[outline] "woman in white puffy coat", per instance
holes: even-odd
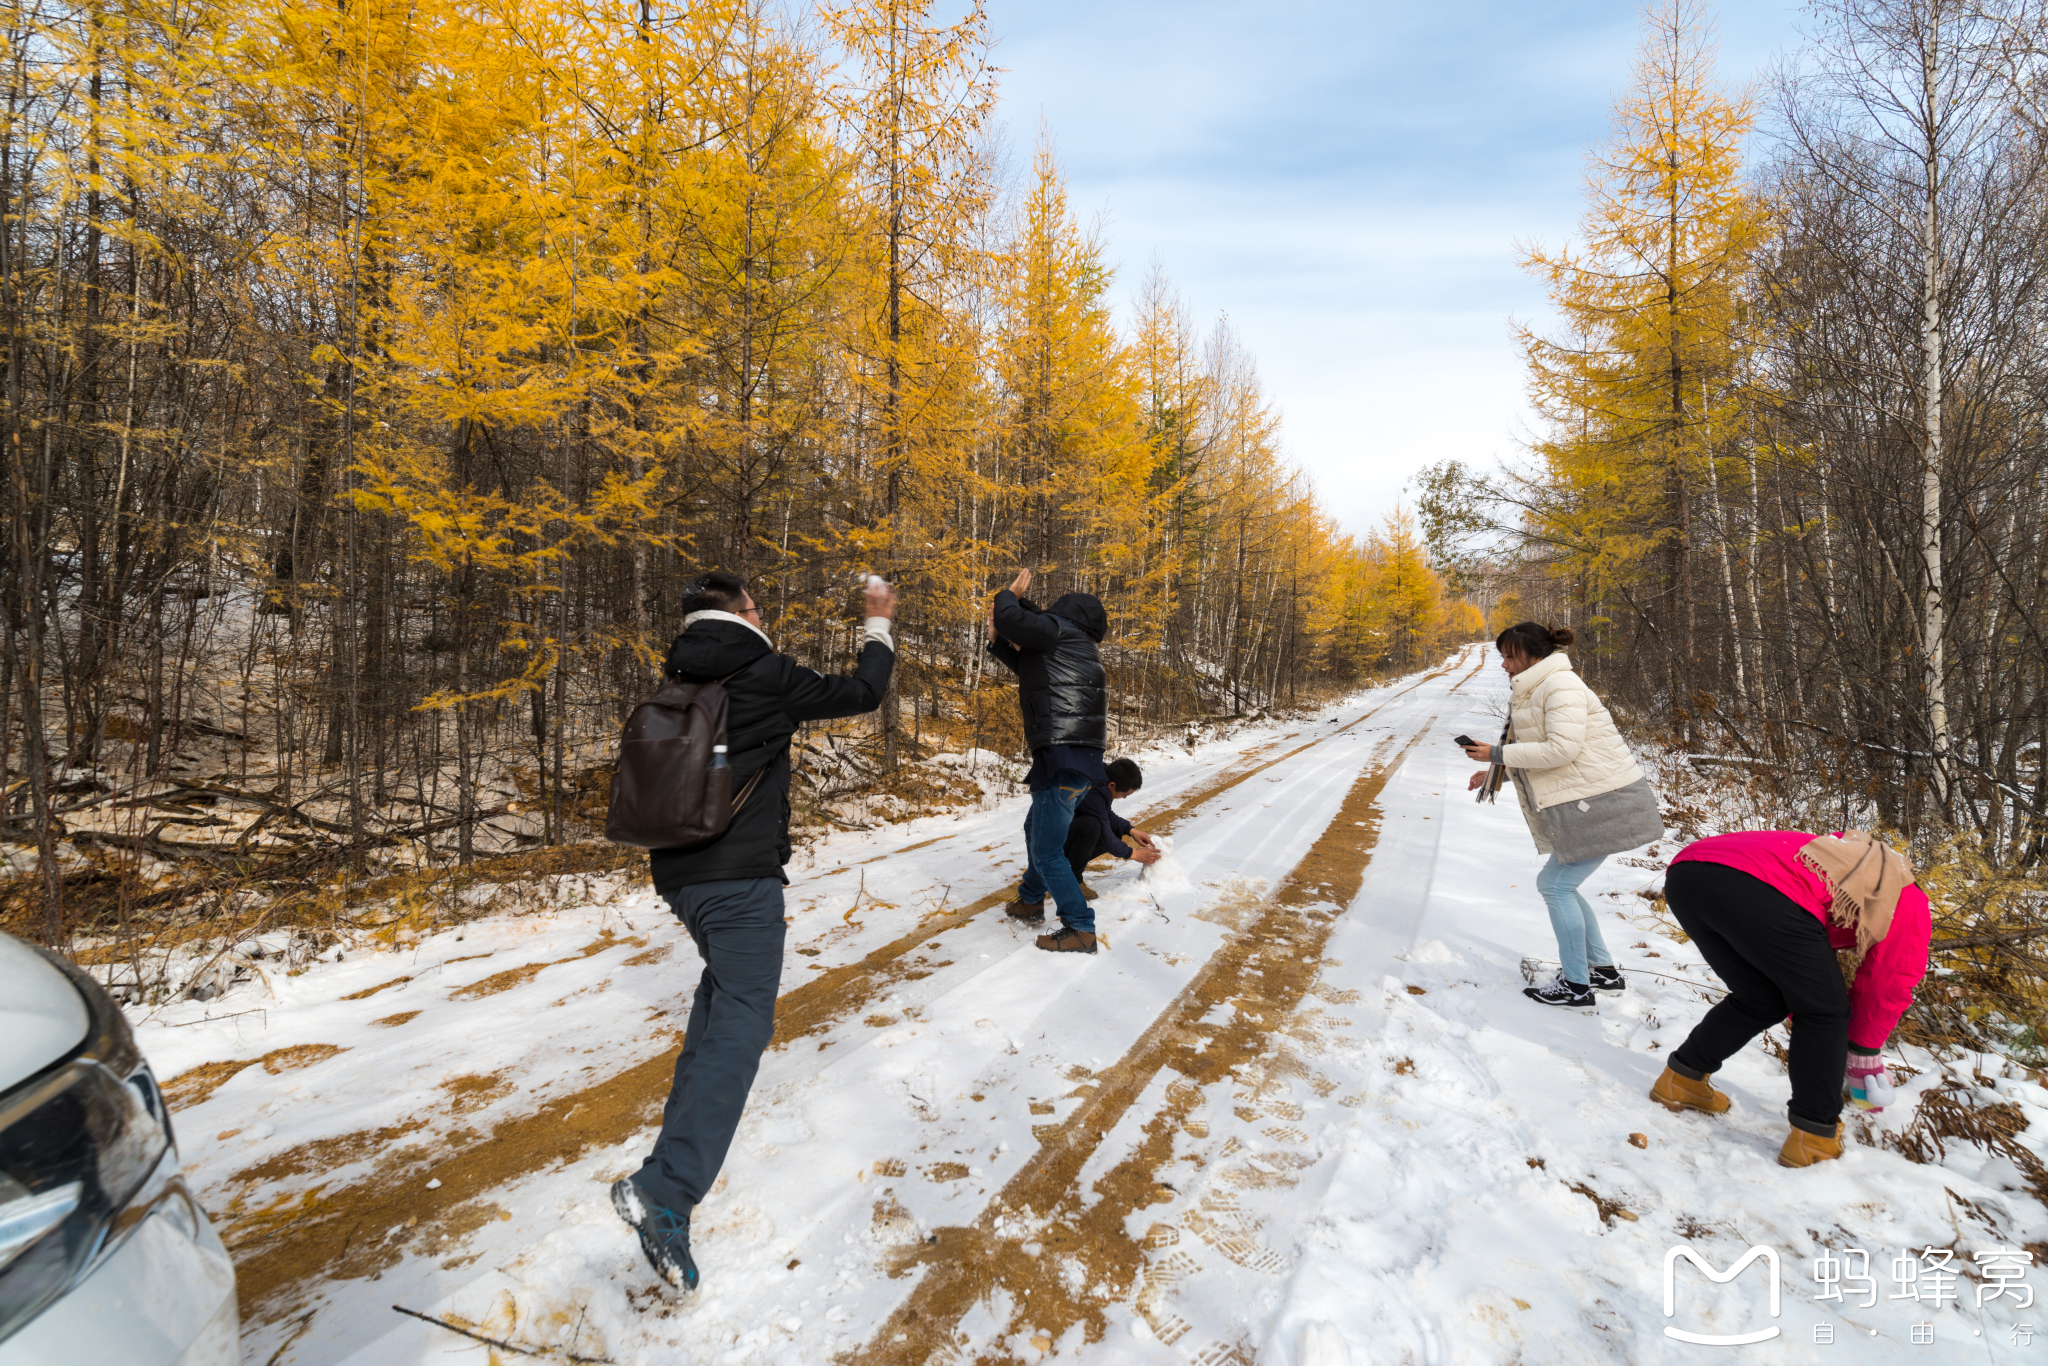
[[[1595,993],[1619,993],[1626,985],[1605,943],[1594,911],[1578,889],[1607,856],[1650,843],[1663,834],[1655,793],[1632,756],[1605,706],[1573,670],[1564,649],[1573,643],[1574,633],[1529,622],[1511,627],[1496,639],[1504,669],[1512,679],[1510,720],[1499,745],[1470,745],[1468,754],[1509,774],[1539,853],[1550,856],[1536,879],[1557,936],[1561,967],[1556,981],[1524,992],[1537,1003],[1579,1010],[1595,1009]],[[1470,787],[1485,787],[1494,770],[1474,774]]]

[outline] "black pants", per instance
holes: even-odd
[[[1792,1095],[1788,1116],[1795,1127],[1832,1137],[1841,1111],[1850,1011],[1847,988],[1821,919],[1760,879],[1724,865],[1688,861],[1669,866],[1665,887],[1669,908],[1729,990],[1671,1056],[1672,1069],[1697,1080],[1713,1072],[1763,1030],[1791,1015],[1789,1067]]]
[[[1077,881],[1082,881],[1086,864],[1106,850],[1099,821],[1083,818],[1073,822],[1063,851]]]
[[[704,962],[658,1138],[634,1180],[650,1202],[682,1214],[701,1201],[716,1178],[740,1120],[761,1057],[772,1038],[785,935],[783,889],[778,878],[752,878],[700,883],[662,894],[690,934]]]

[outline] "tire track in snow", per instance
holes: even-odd
[[[771,1047],[782,1049],[799,1039],[817,1034],[860,1010],[922,968],[907,961],[910,955],[930,940],[1012,900],[1014,886],[1008,885],[954,911],[932,914],[916,928],[854,962],[824,971],[778,998],[776,1032]],[[1347,724],[1262,762],[1230,768],[1171,807],[1145,813],[1138,819],[1157,834],[1171,833],[1175,826],[1224,794],[1268,770],[1357,727],[1409,693],[1450,672],[1453,665],[1424,675]]]
[[[389,1148],[389,1134],[368,1130],[328,1137],[266,1162],[316,1173],[338,1157],[389,1149],[368,1176],[329,1192],[324,1183],[288,1190],[255,1209],[231,1218],[222,1233],[235,1259],[243,1318],[252,1322],[271,1320],[301,1304],[320,1282],[373,1277],[422,1243],[445,1249],[490,1220],[509,1216],[489,1197],[512,1182],[625,1141],[657,1119],[683,1035],[675,1030],[670,1048],[597,1082],[498,1123],[488,1135],[460,1128],[432,1143]],[[935,970],[911,957],[930,940],[1008,902],[1015,889],[1006,886],[953,911],[931,915],[912,930],[850,964],[827,970],[781,993],[773,1048],[780,1049],[833,1028],[897,986]],[[1243,783],[1331,739],[1346,734],[1409,694],[1457,668],[1448,663],[1387,696],[1352,721],[1261,762],[1237,763],[1170,807],[1143,814],[1147,826],[1163,834]],[[253,1169],[238,1172],[222,1184],[231,1189],[263,1179]],[[441,1184],[430,1191],[417,1179],[431,1167]]]
[[[995,1341],[1026,1329],[1055,1342],[1078,1322],[1091,1342],[1102,1338],[1105,1306],[1133,1298],[1146,1267],[1145,1245],[1127,1231],[1133,1213],[1175,1198],[1157,1174],[1174,1156],[1175,1137],[1187,1117],[1207,1101],[1205,1090],[1268,1052],[1272,1030],[1295,1011],[1316,980],[1328,935],[1360,891],[1380,831],[1380,792],[1438,718],[1433,711],[1389,759],[1394,737],[1385,737],[1354,781],[1336,817],[1243,933],[1231,937],[1117,1063],[1095,1075],[1101,1088],[1055,1131],[971,1226],[937,1229],[936,1242],[911,1249],[891,1274],[926,1268],[922,1279],[847,1366],[890,1366],[953,1361],[972,1351],[956,1334],[961,1320],[979,1305],[1002,1320]],[[1092,1184],[1092,1204],[1079,1179],[1104,1140],[1164,1072],[1177,1073],[1131,1151]],[[1484,668],[1481,663],[1446,693],[1454,693]],[[1210,1018],[1225,1009],[1231,1018],[1219,1025]]]

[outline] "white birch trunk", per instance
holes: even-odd
[[[1945,804],[1950,743],[1945,692],[1941,509],[1943,326],[1940,297],[1943,281],[1939,209],[1941,178],[1939,137],[1942,115],[1939,105],[1940,11],[1934,6],[1922,48],[1922,113],[1923,202],[1921,218],[1922,290],[1921,342],[1922,469],[1920,545],[1925,571],[1922,664],[1936,785]]]
[[[1731,657],[1733,662],[1738,701],[1745,711],[1749,710],[1750,702],[1743,646],[1743,634],[1736,605],[1733,574],[1728,548],[1729,535],[1724,507],[1719,495],[1717,464],[1711,428],[1710,399],[1704,377],[1700,381],[1703,429],[1705,440],[1703,454],[1709,481],[1709,494],[1715,528]]]

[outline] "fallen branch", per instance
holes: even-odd
[[[1932,940],[1929,947],[1931,952],[2005,944],[2048,935],[2048,925],[2021,930],[2009,931],[1947,939]]]
[[[174,861],[180,858],[195,858],[219,868],[233,868],[243,857],[231,846],[162,840],[152,835],[131,835],[89,830],[70,831],[65,837],[75,844],[89,843],[140,851],[166,861]]]
[[[409,1309],[401,1305],[392,1305],[395,1311],[485,1344],[528,1357],[561,1357],[575,1363],[610,1363],[612,1358],[584,1356],[563,1349],[547,1347],[531,1348],[488,1336],[436,1317]]]
[[[820,818],[830,824],[851,832],[865,832],[874,829],[874,825],[866,825],[848,822],[826,813],[820,812]]]

